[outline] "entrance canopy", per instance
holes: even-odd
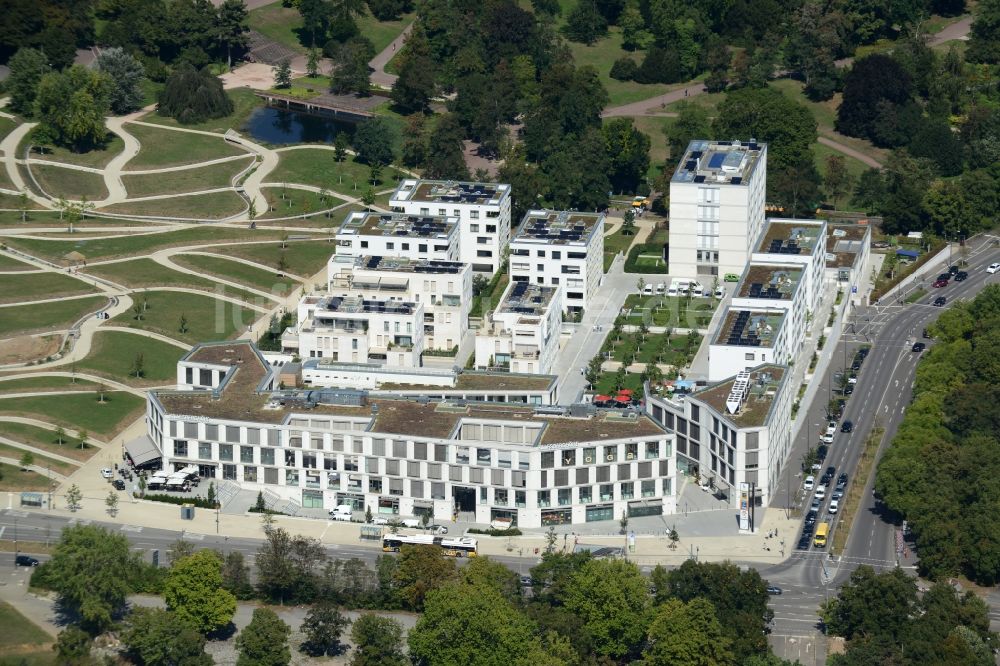
[[[131,460],[133,465],[139,468],[157,466],[158,468],[161,458],[161,453],[152,440],[148,436],[144,435],[125,444],[126,453]]]

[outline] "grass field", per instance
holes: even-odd
[[[116,156],[121,153],[124,147],[124,143],[118,135],[111,133],[106,145],[102,148],[80,153],[58,146],[48,146],[45,153],[34,153],[30,156],[35,159],[72,164],[82,166],[97,168],[103,168]]]
[[[44,491],[48,489],[49,485],[48,479],[44,476],[35,472],[22,470],[19,465],[11,465],[4,463],[0,463],[0,491]]]
[[[82,281],[62,274],[51,272],[31,273],[21,275],[0,275],[0,303],[25,302],[67,296],[72,296],[92,293],[96,291],[94,287]],[[0,311],[0,318],[4,318],[4,313]],[[4,325],[0,322],[0,331]]]
[[[228,156],[248,154],[245,150],[227,142],[222,138],[158,128],[133,123],[128,125],[128,129],[141,143],[142,147],[137,155],[127,163],[126,169],[130,171],[191,164]]]
[[[96,331],[90,354],[76,365],[78,370],[109,377],[122,382],[140,385],[147,385],[151,383],[173,383],[176,378],[176,362],[186,352],[180,348],[161,341],[136,334],[114,331]],[[144,366],[142,376],[138,379],[132,371],[135,360],[140,352],[143,356]],[[169,313],[174,325],[180,313]],[[96,404],[91,393],[87,398]]]
[[[277,269],[280,256],[284,255],[288,271],[299,276],[310,277],[324,267],[331,256],[335,253],[336,247],[333,243],[317,241],[288,243],[284,250],[279,243],[234,246],[230,248],[208,248],[207,251],[224,255],[240,257]]]
[[[43,397],[5,398],[0,399],[0,415],[15,416],[27,416],[65,427],[83,429],[99,439],[106,440],[141,414],[145,407],[145,400],[134,395],[126,393],[110,393],[111,399],[103,403],[98,403],[94,394],[89,393]],[[120,333],[116,335],[144,339],[127,333]]]
[[[94,173],[46,165],[32,164],[31,170],[39,184],[47,194],[56,199],[99,201],[107,197],[108,193],[102,176]]]
[[[279,1],[253,10],[249,13],[249,26],[273,40],[301,53],[306,53],[311,38],[301,30],[302,20],[298,11],[290,7],[284,7]],[[360,33],[370,39],[374,45],[376,52],[380,52],[400,34],[407,24],[413,21],[413,14],[405,15],[398,21],[380,22],[367,13],[357,21]]]
[[[95,446],[89,446],[84,449],[79,448],[78,441],[68,437],[64,439],[62,444],[58,443],[55,431],[49,430],[31,425],[13,422],[2,422],[3,435],[11,440],[79,461],[89,460],[98,450]],[[125,394],[117,393],[108,393],[105,397],[105,403],[99,405],[96,400],[96,396],[92,396],[94,406],[102,408]]]
[[[267,177],[268,183],[301,183],[327,189],[354,197],[363,196],[369,181],[370,171],[369,166],[356,162],[351,158],[339,163],[333,159],[333,152],[328,150],[304,148],[280,152],[279,164]],[[389,177],[385,168],[381,177],[382,183],[376,189],[386,189],[385,183]],[[358,190],[353,189],[356,183]]]
[[[11,337],[18,334],[46,330],[62,330],[67,328],[89,312],[94,312],[108,301],[104,296],[91,297],[43,304],[19,306],[0,309],[0,337]]]
[[[609,236],[605,236],[604,241],[604,270],[606,273],[618,252],[625,252],[631,244],[634,238],[634,234],[627,235],[623,233],[623,229],[620,229]]]
[[[246,210],[246,201],[233,191],[223,191],[200,195],[193,195],[142,201],[128,201],[112,205],[100,210],[119,214],[149,216],[167,218],[219,220],[238,214]]]
[[[32,465],[50,469],[58,474],[67,475],[71,474],[79,468],[79,466],[53,458],[48,457],[34,452],[30,452],[33,458]],[[0,457],[9,458],[19,462],[26,451],[22,448],[0,443]]]
[[[223,117],[192,124],[181,124],[171,117],[161,116],[153,112],[149,113],[142,117],[142,121],[154,124],[224,134],[227,130],[232,129],[239,131],[250,115],[256,108],[263,105],[262,100],[256,96],[251,89],[234,89],[227,92],[234,104],[234,112]],[[132,124],[128,128],[131,133],[139,126]],[[130,163],[131,168],[139,168],[135,166]]]
[[[600,374],[594,389],[597,394],[612,395],[616,392],[615,389],[616,372],[604,372]],[[634,373],[632,374],[627,374],[622,388],[631,389],[636,395],[641,396],[643,391],[643,385],[641,373]]]
[[[640,51],[631,53],[621,48],[621,30],[616,26],[612,26],[607,36],[590,46],[574,42],[567,42],[577,67],[588,65],[594,67],[599,74],[601,82],[609,95],[609,108],[646,99],[669,92],[674,86],[663,84],[642,84],[631,81],[619,81],[609,76],[610,69],[616,60],[623,57],[631,57],[640,65],[646,52]]]
[[[115,317],[110,323],[114,325],[150,331],[184,342],[192,344],[203,341],[231,338],[237,333],[245,333],[247,325],[253,322],[258,315],[256,311],[207,296],[177,292],[151,290],[136,296],[134,300],[141,304],[144,298],[148,307],[141,320],[135,319],[135,314],[130,310]],[[133,343],[137,340],[153,342],[163,346],[169,356],[176,354],[172,363],[183,353],[180,349],[168,346],[164,343],[139,336],[105,331],[102,335],[126,336],[124,342]],[[179,328],[182,314],[187,320],[187,331],[182,333]],[[153,373],[159,370],[151,366],[148,379],[153,379]],[[129,365],[134,359],[135,353],[128,360]],[[157,353],[162,357],[164,350]],[[107,349],[102,349],[102,353],[107,353]]]
[[[88,272],[133,289],[165,287],[183,287],[196,289],[256,302],[258,296],[243,290],[238,290],[192,274],[172,270],[148,258],[132,260],[88,268]]]
[[[673,122],[673,118],[666,118],[650,116],[633,117],[633,125],[650,137],[650,165],[646,176],[653,180],[659,175],[668,157],[668,150],[664,130],[668,126]]]
[[[242,159],[208,166],[156,174],[138,175],[123,175],[122,180],[129,196],[134,198],[164,194],[194,192],[231,186],[233,178],[250,164],[252,159],[249,155]]]
[[[848,172],[853,180],[849,189],[853,188],[862,173],[870,167],[853,157],[844,154],[820,143],[817,143],[812,146],[816,166],[820,174],[825,179],[827,172],[827,159],[831,156],[843,157]]]
[[[290,279],[278,276],[277,271],[267,271],[239,262],[201,255],[176,255],[171,259],[174,263],[192,268],[200,273],[206,273],[250,287],[280,296],[286,295],[297,283]]]
[[[0,117],[0,140],[6,137],[14,128],[18,126],[17,122],[9,118],[4,117]]]
[[[24,262],[4,254],[0,254],[0,271],[30,271],[37,270],[35,266]]]
[[[51,643],[52,639],[47,633],[24,617],[12,606],[5,602],[0,602],[0,654],[11,654],[17,650],[28,649],[32,647],[40,647]]]
[[[332,195],[323,198],[317,193],[299,189],[267,187],[261,190],[273,210],[264,211],[255,219],[271,219],[302,215],[309,215],[308,220],[319,221],[321,225],[327,227],[340,226],[344,218],[344,213],[331,213],[329,217],[322,211],[342,205],[346,202]],[[295,221],[290,222],[293,226]]]
[[[670,338],[666,349],[661,350],[664,343],[665,334],[647,334],[644,341],[638,344],[638,351],[632,363],[646,364],[650,362],[679,366],[683,365],[686,359],[684,354],[686,335],[675,335]],[[612,349],[612,359],[622,363],[627,352],[635,349],[640,337],[638,333],[623,333],[620,340]]]
[[[0,393],[53,390],[95,390],[98,385],[88,380],[77,378],[75,384],[71,377],[41,375],[36,377],[28,377],[17,379],[7,380],[0,376]]]

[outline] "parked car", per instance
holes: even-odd
[[[875,241],[872,243],[872,247],[878,249],[885,249],[890,247],[889,242],[885,241]]]
[[[643,288],[642,293],[645,295],[653,295],[654,291],[654,285],[650,283],[651,284],[646,284]]]
[[[39,560],[33,557],[25,555],[17,555],[15,559],[15,566],[35,567],[40,564]]]
[[[924,328],[922,332],[922,337],[925,339],[931,339],[931,335],[929,333],[927,328]]]
[[[990,274],[994,274],[1000,271],[1000,262],[994,262],[985,270]]]
[[[918,342],[913,344],[912,348],[912,352],[916,352],[917,353],[921,352],[925,350],[926,346],[923,342]]]
[[[116,479],[112,484],[114,488],[120,491],[124,491],[126,487],[125,481],[121,479]]]
[[[806,477],[806,478],[803,484],[803,490],[810,491],[814,489],[815,482],[815,478],[811,475]]]
[[[845,433],[849,433],[853,431],[854,425],[852,421],[848,420],[842,424],[841,428],[841,432]]]
[[[735,273],[726,273],[724,276],[724,282],[738,282],[740,278],[740,275]],[[996,265],[1000,268],[1000,263]]]
[[[825,444],[817,447],[817,459],[821,461],[825,460],[827,456],[829,448]]]
[[[825,499],[826,491],[826,487],[820,484],[815,490],[814,494],[814,498],[821,500]]]
[[[102,477],[106,479],[111,479],[113,476],[113,471],[109,468],[102,468],[100,471]]]
[[[935,288],[942,288],[948,286],[949,282],[950,281],[946,280],[938,279],[938,280],[934,282],[932,286]]]
[[[372,519],[372,524],[382,526],[389,525],[389,519],[383,516],[377,516]]]
[[[522,575],[520,578],[520,583],[522,587],[529,587],[529,588],[533,586],[533,580],[530,576],[526,575]]]
[[[831,499],[836,501],[841,499],[844,494],[844,490],[839,488],[831,494]]]
[[[965,281],[968,277],[968,273],[965,271],[960,271],[954,275],[954,281],[959,282]]]
[[[427,530],[435,534],[441,535],[448,534],[448,528],[445,526],[437,524],[432,524],[427,527]]]
[[[948,270],[948,274],[953,276],[958,274],[960,271],[959,267],[956,265],[951,265]]]
[[[830,503],[828,509],[828,513],[832,514],[836,514],[839,508],[839,502],[837,499],[833,499]]]
[[[947,300],[945,296],[939,296],[933,301],[933,305],[937,307],[942,307],[946,304]]]
[[[948,272],[946,272],[938,275],[936,279],[939,280],[950,280],[952,276],[952,274]]]
[[[844,391],[843,390],[844,395],[850,395],[853,393],[854,389],[854,385],[849,383],[845,386]]]
[[[661,295],[665,293],[666,291],[666,287],[665,283],[661,282],[656,285],[656,294],[660,294]]]
[[[825,434],[820,437],[820,441],[826,444],[832,444],[834,439],[834,435],[826,433],[828,434]]]
[[[832,435],[836,433],[837,429],[837,423],[834,421],[829,421],[826,431],[826,435]]]

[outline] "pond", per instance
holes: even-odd
[[[270,144],[321,143],[333,143],[335,136],[342,131],[352,136],[356,127],[355,123],[338,119],[272,107],[260,107],[253,112],[241,130],[255,141]]]

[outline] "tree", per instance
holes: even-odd
[[[145,69],[139,61],[119,47],[113,47],[101,50],[96,60],[96,64],[99,70],[108,75],[112,83],[110,95],[110,110],[119,115],[125,114],[141,108],[144,96],[141,85],[145,75]]]
[[[850,72],[845,76],[843,99],[838,109],[835,126],[838,131],[849,136],[876,139],[875,125],[880,113],[884,113],[884,107],[880,107],[880,102],[885,102],[890,109],[902,107],[910,99],[912,86],[910,74],[895,60],[884,54],[873,54],[855,62]]]
[[[142,352],[138,352],[134,358],[132,367],[131,372],[133,374],[138,378],[142,377],[144,373],[144,356]]]
[[[812,162],[811,146],[817,139],[817,125],[811,111],[804,105],[787,98],[778,91],[770,88],[756,89],[750,88],[728,92],[719,107],[719,114],[713,126],[714,136],[748,139],[752,137],[768,144],[768,171],[777,170],[799,165],[805,160]]]
[[[607,22],[598,9],[595,0],[578,0],[576,6],[572,9],[567,17],[564,32],[570,40],[590,45],[607,33]]]
[[[130,591],[130,582],[140,565],[137,554],[131,553],[129,542],[123,535],[110,532],[100,527],[77,525],[65,528],[51,559],[46,565],[55,591],[59,594],[60,602],[81,618],[81,624],[87,629],[99,632],[110,626],[115,616],[124,609],[127,595]]]
[[[188,321],[185,314],[181,313],[179,321],[179,329],[178,329],[180,333],[185,334],[188,332]]]
[[[351,641],[356,647],[349,666],[406,666],[410,663],[402,649],[402,627],[396,620],[373,613],[363,613],[354,621],[351,631]]]
[[[345,43],[340,45],[332,55],[333,63],[330,90],[336,94],[343,94],[356,93],[360,95],[370,95],[370,79],[368,62],[376,55],[375,47],[368,38],[359,35],[351,38]]]
[[[253,598],[254,591],[251,582],[249,568],[241,551],[231,551],[222,558],[221,575],[223,588],[233,594],[235,598],[240,600]]]
[[[42,51],[32,48],[24,47],[19,49],[11,58],[8,64],[10,72],[5,84],[5,90],[10,96],[9,107],[11,111],[22,115],[29,116],[34,112],[34,104],[39,83],[43,77],[51,71],[48,59]]]
[[[609,180],[613,189],[618,192],[637,192],[644,179],[649,167],[650,138],[635,127],[631,118],[613,118],[603,124],[602,131],[610,164]]]
[[[266,511],[266,506],[262,491],[259,491],[256,500],[253,510],[256,512],[262,513]]]
[[[55,442],[59,445],[63,445],[67,439],[67,435],[66,432],[62,426],[57,426],[54,434]]]
[[[59,664],[74,666],[78,664],[82,666],[90,663],[90,656],[92,644],[92,636],[76,625],[69,625],[59,633],[53,648],[57,655]]]
[[[323,656],[339,654],[343,648],[340,638],[343,632],[351,622],[339,612],[335,604],[328,601],[323,601],[312,606],[304,619],[301,629],[306,638],[303,647],[306,652],[312,656]]]
[[[199,71],[190,65],[183,63],[168,77],[164,89],[160,94],[157,109],[159,115],[172,117],[182,124],[198,123],[208,119],[224,117],[232,113],[234,108],[232,101],[223,88],[221,80],[205,70]]]
[[[668,536],[671,550],[675,550],[680,539],[678,533],[673,526],[670,531]]]
[[[849,581],[842,587],[838,596],[824,605],[821,614],[830,633],[850,640],[856,636],[881,634],[897,639],[903,635],[907,624],[917,607],[917,596],[916,581],[898,568],[877,574],[870,566],[862,565],[853,571]]]
[[[346,159],[347,151],[349,144],[349,138],[345,132],[338,132],[335,137],[333,142],[334,154],[334,162],[342,162]]]
[[[976,5],[975,18],[971,26],[968,49],[966,53],[966,59],[971,62],[993,64],[1000,63],[1000,0],[983,0]]]
[[[678,102],[678,115],[674,123],[665,130],[669,152],[669,159],[677,163],[683,156],[690,142],[696,139],[712,138],[713,136],[707,110],[703,107],[687,101]]]
[[[107,397],[108,389],[106,385],[102,383],[98,385],[96,392],[97,396],[97,401],[102,404],[107,402]]]
[[[429,137],[427,157],[425,164],[425,177],[435,179],[446,179],[463,180],[468,179],[468,171],[465,164],[464,153],[463,132],[457,116],[453,113],[442,115]]]
[[[55,143],[69,147],[78,153],[102,144],[107,136],[103,118],[109,111],[113,82],[107,74],[75,65],[62,72],[51,72],[43,76],[39,82],[35,99],[34,112],[45,132]]]
[[[648,632],[649,647],[645,650],[641,665],[646,666],[669,666],[673,664],[690,664],[694,666],[722,666],[734,663],[734,657],[729,648],[729,640],[724,636],[712,603],[702,598],[696,598],[687,603],[674,599],[669,599],[658,608]]]
[[[233,60],[241,58],[249,46],[248,10],[244,0],[224,0],[219,7],[216,19],[215,28],[216,35],[221,49],[225,51],[227,67],[232,67]],[[309,76],[316,76],[312,72]]]
[[[299,535],[292,536],[283,529],[271,527],[265,529],[266,538],[255,558],[258,575],[258,587],[263,595],[283,603],[287,600],[309,600],[315,595],[316,571],[326,560],[325,551],[317,540]]]
[[[236,666],[285,666],[290,662],[291,656],[288,646],[288,641],[291,631],[290,627],[268,608],[258,608],[254,610],[251,622],[240,633],[236,639],[236,647],[239,654]]]
[[[79,443],[79,448],[82,450],[88,446],[87,442],[88,434],[86,430],[82,429],[78,431],[77,439]]]
[[[76,484],[72,484],[65,494],[67,505],[72,512],[81,507],[82,493]]]
[[[412,610],[419,611],[423,609],[426,595],[431,591],[454,579],[457,573],[454,560],[445,557],[439,548],[430,546],[413,546],[403,548],[398,559],[398,564],[393,576],[394,582],[404,603]]]
[[[394,132],[382,117],[376,116],[360,123],[357,127],[352,141],[352,145],[357,155],[357,161],[366,164],[376,164],[387,165],[392,163],[395,157],[393,148]]]
[[[131,655],[147,666],[210,666],[213,662],[210,656],[204,653],[205,637],[186,622],[167,610],[156,608],[137,607],[129,615],[126,622],[126,628],[122,635],[122,640]]]
[[[291,88],[291,71],[289,59],[283,59],[271,69],[274,77],[274,87],[278,89]]]
[[[628,0],[617,20],[622,32],[622,49],[629,51],[646,48],[652,40],[652,36],[646,28],[646,22],[640,10],[638,2],[634,0]]]
[[[841,197],[851,189],[852,176],[847,169],[845,156],[839,155],[829,155],[826,159],[826,175],[824,179],[827,191],[833,200],[835,206],[837,205]]]
[[[429,106],[429,102],[435,93],[435,64],[428,54],[418,52],[407,54],[401,65],[398,78],[393,85],[390,95],[391,99],[403,114],[427,112]]]
[[[26,469],[25,470],[34,464],[34,458],[33,454],[29,451],[25,451],[22,455],[19,462],[22,469]]]
[[[105,502],[109,514],[113,517],[117,515],[119,499],[117,494],[114,490],[110,490],[106,498]]]
[[[505,597],[511,604],[516,605],[521,600],[521,590],[517,573],[500,563],[487,557],[477,557],[469,562],[467,566],[463,567],[460,572],[460,578],[464,583],[478,587],[489,587],[497,591]]]
[[[406,117],[406,123],[403,133],[403,142],[401,150],[401,159],[404,166],[415,167],[423,165],[427,158],[428,152],[428,139],[426,125],[426,117],[421,113],[416,113]]]
[[[169,610],[184,622],[189,624],[201,633],[209,634],[225,626],[231,621],[236,609],[236,600],[232,593],[222,588],[221,562],[218,554],[210,550],[202,550],[176,561],[172,566],[164,584],[164,599]]]

